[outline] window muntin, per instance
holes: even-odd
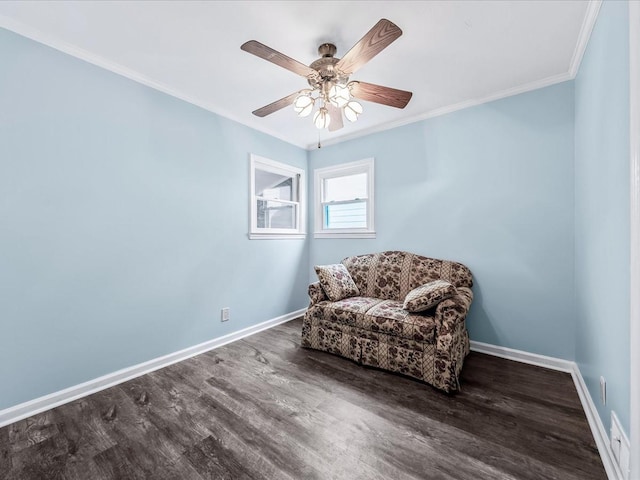
[[[304,209],[303,204],[304,170],[251,154],[251,223],[250,238],[254,239],[263,238],[279,238],[304,237]]]
[[[326,237],[354,237],[375,238],[375,232],[373,226],[373,191],[374,181],[373,158],[361,161],[315,170],[315,207],[316,222],[315,237],[319,238]]]

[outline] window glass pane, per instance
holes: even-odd
[[[357,201],[332,204],[328,204],[324,206],[324,218],[325,224],[324,228],[334,229],[355,228],[367,228],[367,202],[363,200]]]
[[[255,195],[270,199],[279,200],[297,201],[296,194],[297,196],[297,175],[294,177],[271,172],[255,168]]]
[[[265,200],[257,199],[257,228],[263,228],[286,229],[293,229],[297,228],[296,223],[296,205],[288,204],[271,200]]]
[[[358,174],[324,179],[324,196],[323,201],[326,202],[348,200],[352,200],[358,198],[367,198],[367,173],[360,173]]]

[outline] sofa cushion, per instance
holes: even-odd
[[[369,297],[363,297],[359,296],[346,298],[335,302],[326,301],[318,303],[312,307],[312,314],[319,319],[323,319],[333,323],[354,326],[362,326],[364,314],[373,306],[383,301],[382,300]]]
[[[358,288],[361,296],[373,297],[373,289],[369,290],[369,284],[373,285],[373,276],[375,273],[375,269],[377,262],[377,258],[378,254],[368,254],[364,255],[354,256],[345,258],[342,262],[347,268]]]
[[[471,287],[473,283],[471,273],[468,268],[460,263],[430,258],[402,251],[387,251],[383,252],[349,257],[342,260],[358,288],[360,295],[402,302],[410,291],[431,281],[440,279],[448,282],[457,287]]]
[[[473,284],[472,276],[470,270],[464,265],[460,263],[444,260],[435,259],[418,255],[414,255],[411,266],[408,281],[406,294],[410,291],[430,281],[439,279],[447,281],[456,287],[466,287],[471,288]]]
[[[327,296],[332,301],[337,301],[345,298],[359,295],[359,291],[351,276],[345,266],[341,264],[333,264],[335,265],[314,266],[315,270],[321,285]]]
[[[362,320],[358,325],[362,328],[374,332],[378,332],[421,342],[434,343],[436,322],[433,316],[422,313],[413,313],[409,312],[403,308],[403,303],[392,300],[385,300],[374,305],[363,315]]]
[[[442,301],[455,295],[457,292],[456,288],[449,282],[442,280],[434,280],[418,287],[410,291],[404,299],[403,308],[410,312],[419,312],[427,310],[435,306]]]

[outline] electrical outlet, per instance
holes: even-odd
[[[600,378],[600,398],[603,405],[606,405],[606,399],[607,401],[606,394],[606,381],[605,379],[602,375]]]
[[[229,320],[230,318],[230,309],[229,307],[225,307],[221,309],[221,321],[224,322]]]
[[[612,410],[611,417],[610,446],[616,463],[620,469],[621,477],[622,480],[629,480],[630,458],[630,446],[629,441],[624,432],[615,413]]]

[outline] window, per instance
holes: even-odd
[[[314,186],[315,192],[315,238],[375,238],[374,221],[374,159],[364,160],[315,170]]]
[[[251,185],[250,228],[249,239],[305,238],[304,171],[298,168],[251,154]]]

